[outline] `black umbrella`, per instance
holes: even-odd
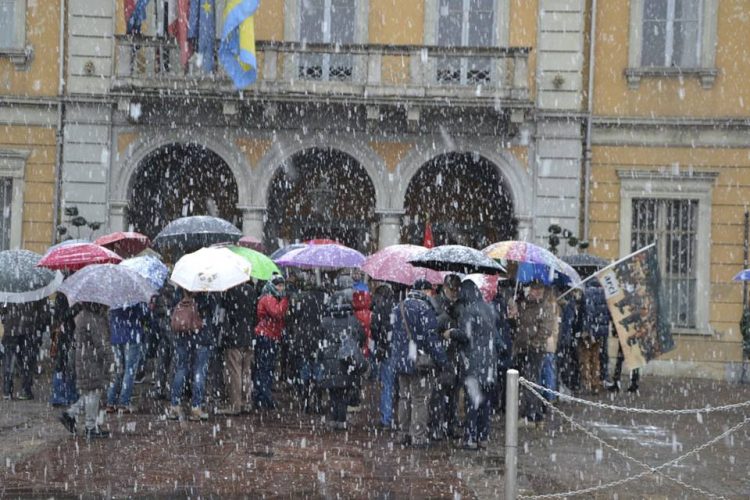
[[[427,268],[439,271],[447,271],[468,274],[474,273],[491,274],[504,274],[506,271],[504,267],[478,250],[459,245],[444,245],[433,248],[414,258],[407,260],[414,266]]]
[[[217,243],[229,242],[236,243],[243,234],[239,229],[224,219],[208,216],[191,216],[177,219],[169,223],[153,240],[152,247],[161,253],[176,257],[193,252]]]
[[[45,268],[36,267],[42,256],[27,250],[7,250],[0,252],[0,303],[25,303],[43,299],[54,293],[63,281],[63,275],[59,272],[55,272]]]
[[[577,254],[566,255],[560,258],[574,268],[592,268],[601,269],[610,264],[610,261],[594,255],[586,253],[581,253]]]

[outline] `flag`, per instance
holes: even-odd
[[[187,38],[196,41],[195,45],[199,56],[198,65],[205,72],[209,73],[213,72],[214,67],[215,21],[215,0],[190,0],[188,28]]]
[[[126,30],[127,34],[139,34],[141,31],[141,26],[146,17],[146,8],[149,0],[136,0],[135,4],[133,4],[133,0],[125,0],[125,10]]]
[[[429,249],[434,247],[434,243],[432,231],[430,223],[428,219],[425,226],[424,234],[422,246]]]
[[[170,17],[169,32],[177,39],[180,50],[180,62],[183,67],[186,67],[189,59],[192,54],[192,48],[189,42],[188,37],[189,14],[190,8],[190,0],[170,0],[169,10],[170,10],[169,19]],[[173,10],[175,21],[171,22]]]
[[[257,74],[257,66],[255,46],[254,15],[259,5],[259,0],[229,0],[223,13],[224,21],[219,52],[219,59],[225,71],[233,81],[236,88],[241,89],[253,84],[256,80]]]
[[[652,244],[628,256],[605,268],[596,275],[603,287],[608,306],[627,365],[631,369],[642,367],[649,361],[673,349],[674,345],[665,307],[660,292],[660,278],[655,245]]]
[[[178,0],[167,0],[167,32],[171,35],[177,37],[178,31]]]

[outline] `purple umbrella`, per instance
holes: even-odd
[[[364,263],[365,259],[364,255],[357,251],[348,247],[337,244],[325,244],[323,245],[311,245],[291,251],[275,261],[279,266],[294,267],[312,269],[316,268],[327,269],[352,268],[358,268]]]

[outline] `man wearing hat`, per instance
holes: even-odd
[[[430,299],[433,293],[432,285],[426,280],[418,279],[404,301],[393,308],[391,355],[398,377],[399,389],[398,418],[399,428],[403,443],[419,447],[429,445],[428,427],[429,405],[435,368],[442,369],[448,360],[439,338],[436,313],[431,304]]]

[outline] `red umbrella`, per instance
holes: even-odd
[[[137,232],[115,232],[108,235],[103,236],[97,239],[94,243],[105,247],[112,250],[119,255],[126,258],[135,256],[150,246],[151,242],[147,236]]]
[[[500,279],[499,275],[469,274],[462,279],[466,280],[470,280],[474,282],[480,290],[485,301],[490,302],[494,299],[497,293],[497,284]]]
[[[240,238],[238,242],[239,246],[247,248],[263,253],[265,253],[265,247],[261,240],[258,239],[251,236],[245,236]]]
[[[366,258],[365,262],[361,269],[373,279],[411,285],[419,278],[424,278],[434,284],[441,284],[446,273],[418,267],[411,265],[407,260],[427,251],[425,247],[414,245],[391,245]]]
[[[59,247],[51,251],[41,259],[37,266],[55,270],[61,270],[76,271],[91,264],[118,263],[124,260],[119,255],[99,245],[91,243],[80,243]]]

